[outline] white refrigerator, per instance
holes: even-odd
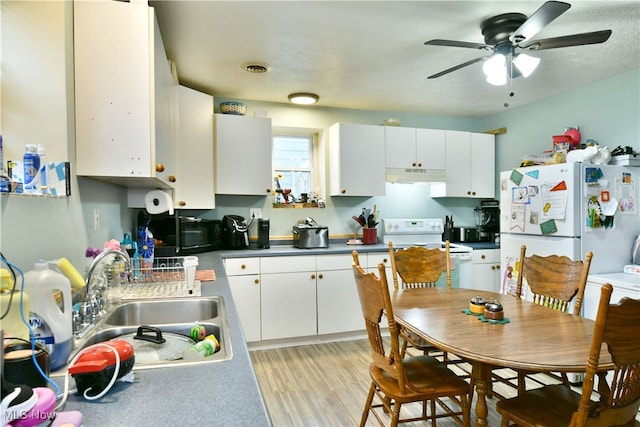
[[[554,254],[567,256],[573,260],[582,259],[589,250],[593,253],[590,274],[622,272],[624,265],[630,264],[633,245],[640,231],[640,221],[638,201],[638,168],[612,165],[598,165],[586,163],[564,163],[559,164],[518,168],[500,173],[500,239],[501,261],[501,293],[515,288],[516,276],[510,273],[515,269],[522,243],[527,246],[527,255],[535,254],[543,256]]]

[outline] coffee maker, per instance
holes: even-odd
[[[474,209],[476,224],[479,234],[479,240],[485,242],[494,242],[498,236],[500,229],[500,215],[499,200],[481,200],[481,206]]]
[[[261,249],[266,249],[270,248],[269,236],[270,224],[270,220],[267,218],[258,218],[258,247]]]

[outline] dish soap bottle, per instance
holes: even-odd
[[[43,344],[51,356],[51,369],[54,370],[65,365],[72,349],[73,339],[71,286],[68,279],[62,274],[49,268],[48,263],[44,261],[40,261],[34,264],[34,269],[24,274],[24,290],[30,295],[30,311],[29,320],[34,333],[35,341]],[[62,298],[62,311],[58,305],[57,298],[60,294]]]

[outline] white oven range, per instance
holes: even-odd
[[[438,218],[426,219],[428,218],[412,218],[408,219],[382,219],[382,238],[384,244],[392,242],[394,248],[404,248],[412,246],[423,246],[428,248],[443,247],[442,235],[444,231],[444,223],[442,219]],[[472,256],[473,248],[468,246],[452,243],[450,243],[450,254],[453,259],[452,282],[452,287],[468,287],[464,283],[471,283],[472,277]]]

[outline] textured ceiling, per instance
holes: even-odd
[[[163,0],[148,2],[156,10],[168,57],[175,62],[182,84],[215,96],[286,103],[288,94],[301,91],[317,93],[320,97],[319,106],[343,108],[481,117],[503,111],[505,101],[513,108],[640,67],[640,1],[573,1],[571,8],[543,29],[533,39],[546,38],[609,29],[614,33],[604,44],[553,49],[529,53],[542,59],[538,69],[527,79],[521,77],[513,80],[514,97],[508,97],[508,88],[489,85],[484,79],[480,62],[435,79],[425,77],[461,63],[488,54],[482,51],[451,47],[425,46],[424,42],[435,38],[484,43],[479,24],[485,19],[503,13],[516,12],[531,16],[544,1],[189,1]],[[240,69],[245,62],[269,63],[270,71],[264,74],[252,74]]]

